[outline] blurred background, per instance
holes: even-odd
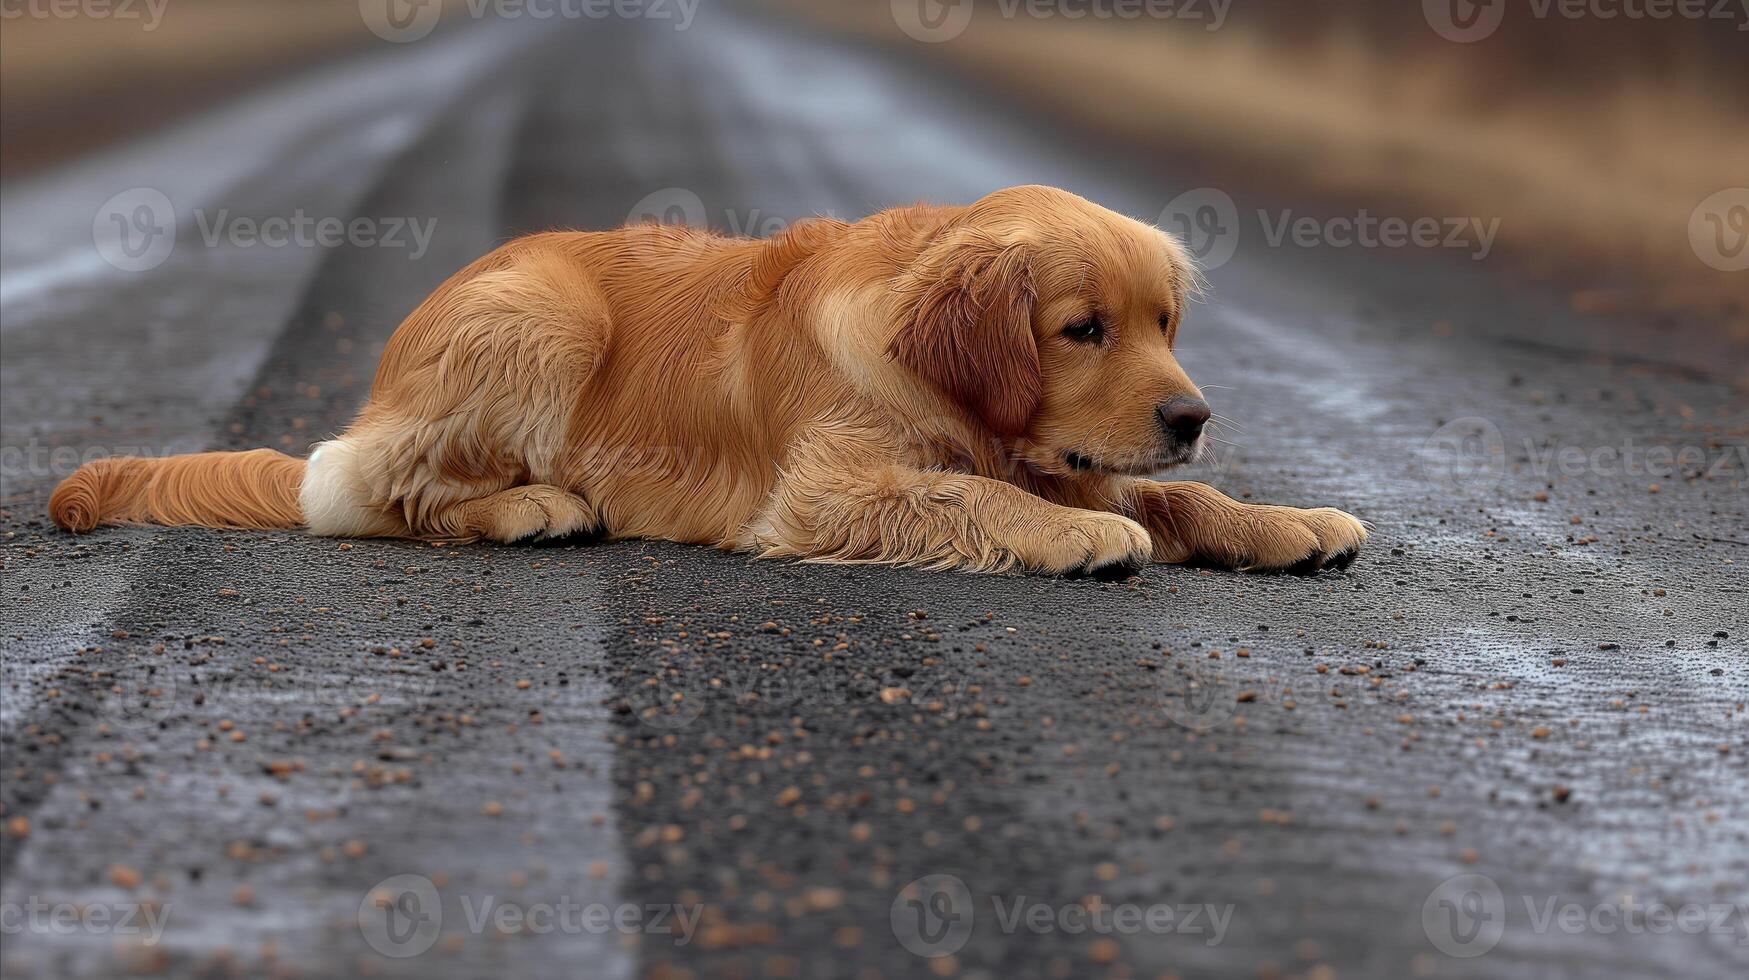
[[[1282,0],[704,0],[700,32],[710,32],[711,7],[727,4],[899,51],[961,84],[993,90],[1024,114],[1085,130],[1101,146],[1130,146],[1164,181],[1212,182],[1225,189],[1388,212],[1496,217],[1508,274],[1555,279],[1582,310],[1704,315],[1741,336],[1746,331],[1742,277],[1696,258],[1697,240],[1712,234],[1728,252],[1749,232],[1749,220],[1736,197],[1696,212],[1714,194],[1749,182],[1749,11],[1740,0],[1626,3],[1621,0],[1429,0],[1307,3]],[[10,184],[309,66],[357,51],[499,20],[539,21],[545,28],[618,17],[605,0],[7,0],[0,60],[1,176]],[[624,4],[636,16],[692,31],[699,0]],[[612,85],[574,98],[613,98]],[[903,132],[903,116],[878,121]]]

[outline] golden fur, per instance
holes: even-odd
[[[56,489],[49,510],[61,527],[84,532],[101,523],[149,522],[235,528],[307,528],[317,534],[510,541],[586,532],[697,543],[767,555],[987,571],[1128,572],[1147,559],[1251,569],[1313,568],[1352,557],[1367,535],[1361,522],[1339,511],[1243,505],[1201,484],[1156,482],[1139,476],[1193,457],[1201,428],[1172,429],[1165,406],[1205,406],[1170,349],[1195,272],[1172,236],[1053,188],[1016,186],[964,207],[907,206],[851,223],[815,218],[761,241],[651,224],[598,233],[547,233],[514,240],[458,272],[415,309],[387,343],[368,402],[349,428],[303,461],[269,451],[96,461]]]

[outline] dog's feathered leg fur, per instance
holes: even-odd
[[[1153,543],[1153,561],[1172,564],[1195,563],[1253,571],[1311,570],[1348,565],[1368,536],[1365,524],[1334,508],[1306,509],[1239,502],[1202,483],[1114,477],[1103,479],[1055,484],[1049,496],[1074,505],[1111,510],[1135,519],[1147,529]]]
[[[766,557],[799,557],[812,561],[897,564],[928,568],[991,572],[1015,569],[1050,573],[1129,574],[1146,562],[1152,548],[1146,531],[1134,521],[1114,513],[1056,505],[1007,482],[968,474],[920,470],[892,462],[894,454],[838,436],[798,446],[746,543]]]

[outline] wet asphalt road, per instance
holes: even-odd
[[[1219,175],[1106,147],[929,69],[714,7],[681,33],[659,23],[481,24],[408,45],[382,45],[158,135],[4,190],[0,269],[4,567],[0,883],[4,975],[572,976],[1740,976],[1749,966],[1749,765],[1745,359],[1698,324],[1577,313],[1554,288],[1525,281],[1508,256],[1271,246],[1250,215],[1286,204],[1242,186],[1238,248],[1185,328],[1183,362],[1234,426],[1201,477],[1250,500],[1345,507],[1374,524],[1372,545],[1349,570],[1304,579],[1156,568],[1117,584],[768,563],[674,544],[459,549],[158,528],[63,535],[41,516],[49,488],[85,453],[305,446],[342,426],[363,398],[380,344],[404,312],[452,270],[511,233],[559,226],[606,227],[654,210],[755,234],[820,210],[848,217],[919,198],[960,202],[1013,182],[1052,182],[1142,217]],[[176,211],[175,247],[150,270],[116,270],[92,245],[114,194],[155,188]],[[369,241],[275,248],[204,229],[296,215],[368,219]]]

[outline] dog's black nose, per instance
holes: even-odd
[[[1157,406],[1156,415],[1161,430],[1169,438],[1184,443],[1194,442],[1200,435],[1211,414],[1208,404],[1200,399],[1192,397],[1178,397]]]

